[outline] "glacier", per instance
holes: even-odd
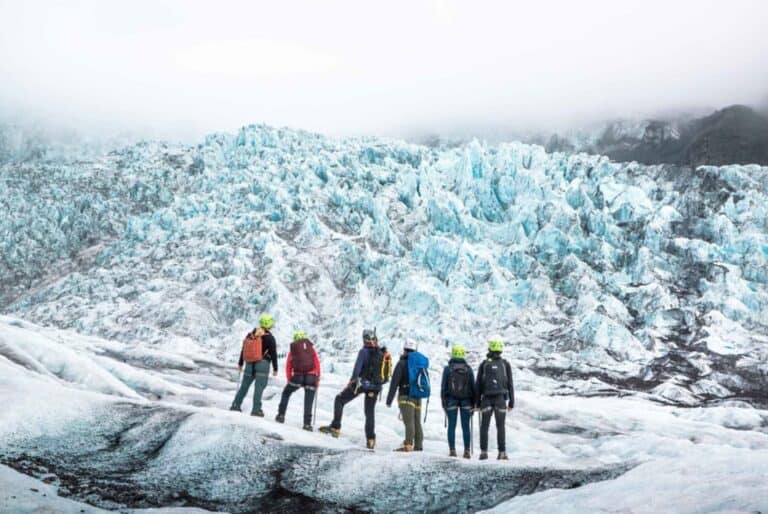
[[[0,335],[1,393],[12,408],[3,414],[0,463],[34,476],[56,475],[62,494],[107,509],[181,506],[247,512],[239,491],[208,474],[240,475],[245,465],[239,452],[249,444],[281,479],[254,495],[290,507],[395,511],[398,504],[371,502],[376,483],[333,483],[342,468],[408,470],[409,462],[357,450],[361,436],[351,429],[338,443],[269,422],[281,386],[278,378],[267,391],[267,420],[244,420],[222,410],[232,398],[240,339],[262,312],[273,313],[281,352],[295,329],[315,339],[326,377],[319,401],[319,421],[329,420],[333,397],[348,376],[363,327],[376,326],[381,339],[395,353],[409,336],[440,366],[452,342],[464,343],[473,366],[483,358],[487,337],[500,333],[520,391],[520,404],[508,424],[513,466],[496,468],[445,463],[442,421],[436,406],[425,428],[424,476],[418,491],[437,476],[453,477],[419,500],[416,510],[450,510],[464,490],[453,482],[476,485],[496,477],[508,486],[462,508],[524,511],[560,503],[589,511],[588,490],[605,490],[603,507],[637,483],[645,492],[656,485],[643,479],[646,468],[675,483],[676,468],[663,459],[686,465],[708,451],[719,463],[707,480],[733,468],[746,451],[763,463],[768,437],[768,168],[752,165],[690,168],[613,162],[599,155],[548,153],[536,144],[479,142],[435,148],[375,138],[333,138],[298,130],[249,125],[235,134],[212,134],[196,145],[147,141],[106,151],[84,151],[80,157],[10,153],[0,161]],[[380,406],[377,426],[384,447],[397,445],[400,426],[395,413]],[[391,477],[390,501],[419,496]],[[126,471],[89,486],[101,467],[127,465]],[[309,483],[301,477],[307,465],[324,470]],[[766,508],[766,498],[757,494],[743,508]],[[758,472],[743,472],[737,476],[747,490]],[[158,450],[145,437],[168,437]],[[362,413],[351,403],[350,418],[358,421]],[[183,486],[157,490],[156,481]],[[309,464],[295,458],[309,453]]]
[[[35,322],[123,341],[136,340],[169,348],[194,342],[231,356],[243,330],[261,311],[272,311],[278,321],[277,336],[284,341],[295,327],[304,327],[332,355],[353,349],[363,325],[377,325],[388,340],[400,341],[407,335],[438,348],[458,339],[472,347],[494,332],[503,335],[521,368],[582,384],[593,378],[610,386],[653,394],[659,401],[678,401],[652,391],[676,381],[695,405],[735,397],[765,403],[768,290],[768,169],[756,166],[701,167],[697,169],[617,163],[600,156],[548,154],[541,147],[514,143],[491,146],[476,141],[458,148],[432,148],[370,138],[335,139],[305,132],[248,125],[235,135],[214,134],[195,147],[147,141],[88,161],[12,161],[3,165],[0,186],[2,248],[0,309]],[[703,391],[699,383],[706,380],[720,386]]]

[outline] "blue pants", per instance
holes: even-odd
[[[448,398],[446,402],[446,412],[448,420],[448,443],[451,450],[455,449],[455,438],[457,423],[457,419],[460,415],[462,430],[464,449],[470,449],[471,444],[470,439],[470,421],[472,414],[472,400],[468,399],[458,399]]]

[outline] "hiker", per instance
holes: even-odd
[[[429,396],[428,359],[417,351],[417,343],[412,340],[407,340],[404,345],[402,354],[394,370],[386,402],[387,407],[391,407],[396,391],[398,395],[398,403],[402,420],[405,427],[405,438],[402,446],[394,450],[404,452],[423,451],[423,434],[421,418],[421,399]]]
[[[367,448],[372,450],[375,446],[375,407],[378,396],[383,386],[389,379],[391,371],[391,357],[384,347],[379,347],[375,330],[365,329],[363,333],[363,348],[359,351],[351,378],[346,387],[336,396],[334,404],[334,418],[330,425],[320,427],[319,431],[339,438],[344,405],[362,393],[364,397],[365,429]]]
[[[277,422],[284,423],[287,406],[291,395],[300,388],[304,388],[304,406],[303,429],[309,431],[313,431],[312,422],[312,409],[320,377],[320,365],[318,356],[312,343],[302,331],[296,331],[294,335],[286,361],[286,385],[283,391],[276,418]]]
[[[474,373],[465,360],[465,348],[461,345],[453,345],[451,352],[451,358],[443,371],[441,389],[441,400],[448,419],[448,431],[449,457],[456,457],[455,440],[457,420],[460,416],[464,449],[463,458],[467,459],[471,458],[471,429],[470,424],[475,398],[475,392]]]
[[[252,383],[254,383],[254,394],[251,415],[263,417],[262,404],[262,396],[268,382],[270,361],[273,369],[273,376],[277,376],[278,360],[276,348],[276,341],[270,330],[274,325],[274,319],[268,314],[263,314],[259,321],[259,328],[251,331],[244,340],[238,363],[238,370],[242,372],[242,380],[230,410],[241,412],[241,405]]]
[[[475,405],[481,412],[480,444],[481,448],[480,460],[487,460],[488,437],[491,415],[495,416],[497,434],[498,460],[509,460],[505,448],[505,420],[506,412],[512,410],[514,406],[514,392],[511,365],[500,356],[503,350],[503,343],[500,337],[496,337],[489,341],[487,359],[481,363],[478,372],[475,390]]]

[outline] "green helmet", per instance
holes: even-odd
[[[301,331],[296,331],[293,336],[293,340],[296,341],[303,340],[301,339],[306,339],[306,335],[305,332]]]
[[[490,340],[488,344],[488,348],[489,352],[499,352],[499,353],[503,351],[503,347],[504,345],[500,337],[496,338],[494,338]]]
[[[465,347],[462,345],[454,345],[452,348],[451,353],[451,357],[457,359],[464,359],[465,357]]]
[[[270,314],[269,314],[264,313],[260,318],[259,322],[259,326],[264,329],[271,329],[274,325],[274,320]]]

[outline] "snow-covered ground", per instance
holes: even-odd
[[[13,318],[1,317],[0,328],[0,462],[52,484],[43,488],[5,468],[0,474],[7,510],[24,512],[31,505],[63,510],[80,504],[53,498],[57,487],[60,494],[107,509],[189,506],[228,511],[318,509],[332,511],[347,508],[376,511],[473,510],[495,507],[501,511],[712,512],[761,510],[768,507],[765,482],[768,465],[768,412],[743,405],[711,408],[682,408],[659,405],[639,396],[584,398],[548,394],[548,379],[521,381],[517,407],[507,424],[510,462],[448,460],[442,412],[434,403],[425,425],[425,453],[407,455],[390,452],[401,442],[402,428],[394,409],[377,406],[377,452],[363,450],[362,404],[348,405],[340,440],[300,430],[301,392],[292,399],[285,426],[273,421],[284,378],[270,378],[264,419],[226,411],[236,388],[235,366],[206,358],[205,352],[169,353],[38,326]],[[330,420],[333,397],[347,378],[343,369],[324,377],[317,411],[321,423]],[[446,356],[432,355],[436,363]]]

